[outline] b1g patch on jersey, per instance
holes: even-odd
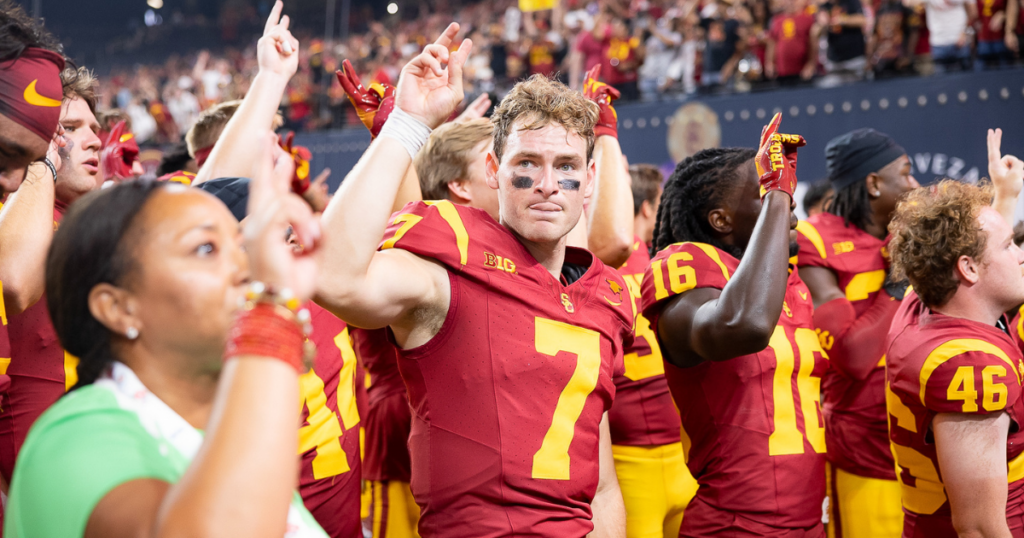
[[[516,264],[509,258],[494,254],[484,251],[484,257],[485,255],[484,267],[488,269],[494,269],[511,274],[516,274]]]

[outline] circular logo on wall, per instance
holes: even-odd
[[[672,123],[669,127],[667,137],[667,144],[669,153],[675,162],[679,162],[703,149],[719,147],[721,142],[721,128],[717,113],[709,107],[700,102],[691,102],[681,107],[675,112]]]

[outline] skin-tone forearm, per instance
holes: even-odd
[[[612,453],[610,429],[606,412],[600,424],[600,433],[601,437],[599,450],[600,472],[599,484],[592,503],[592,508],[594,529],[587,538],[626,538],[626,517],[624,504],[614,465],[614,458]]]
[[[172,484],[153,479],[135,480],[121,484],[106,494],[93,510],[84,533],[85,538],[190,537],[244,536],[279,538],[285,533],[289,502],[297,485],[298,463],[296,452],[298,441],[298,376],[293,368],[276,359],[241,357],[226,364],[220,376],[219,387],[205,428],[206,436],[202,447],[179,482]]]
[[[770,38],[766,41],[765,54],[765,72],[768,78],[774,78],[776,73],[775,66],[775,40]]]
[[[936,415],[932,423],[939,466],[951,510],[953,525],[961,538],[1007,538],[1011,536],[1006,519],[1007,481],[1006,443],[1010,422],[1009,414],[1001,412],[987,415],[968,415],[953,413],[944,413]]]
[[[666,306],[658,322],[659,337],[668,351],[667,360],[680,367],[695,364],[693,352],[702,360],[721,361],[760,351],[766,348],[781,313],[788,280],[790,213],[791,198],[782,191],[771,191],[766,195],[760,215],[738,268],[722,291],[706,288],[688,291],[671,300]]]
[[[0,280],[3,284],[3,297],[8,317],[17,315],[31,306],[41,298],[45,285],[44,271],[47,253],[54,234],[53,215],[55,188],[52,175],[42,163],[34,163],[29,169],[25,180],[20,189],[9,197],[0,214]]]
[[[596,180],[594,190],[587,213],[588,219],[588,245],[590,250],[609,267],[617,268],[624,264],[631,254],[633,238],[633,202],[629,175],[623,165],[621,149],[618,140],[611,136],[601,136],[595,142],[593,157],[596,163]]]
[[[259,147],[251,144],[251,138],[246,134],[271,129],[275,116],[288,82],[289,78],[278,74],[262,71],[253,79],[251,87],[243,101],[224,129],[209,157],[193,181],[194,186],[209,180],[222,177],[253,177],[253,164],[259,161]]]

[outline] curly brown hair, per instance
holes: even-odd
[[[889,228],[891,239],[889,244],[892,266],[891,279],[896,280],[908,280],[924,304],[930,307],[942,307],[952,296],[960,284],[954,271],[961,256],[965,256],[979,260],[984,250],[986,241],[978,220],[981,209],[992,204],[993,188],[987,183],[973,185],[947,179],[934,186],[915,189],[899,202]]]
[[[96,89],[98,82],[96,78],[90,70],[84,67],[72,67],[65,68],[62,72],[61,76],[63,91],[63,99],[68,100],[77,98],[81,98],[88,106],[91,112],[95,115],[97,107],[97,98]]]
[[[591,158],[595,141],[594,128],[599,116],[599,109],[597,104],[584,97],[580,92],[574,91],[561,83],[541,75],[534,75],[525,81],[517,83],[496,108],[491,118],[494,125],[494,152],[500,164],[507,139],[514,125],[519,122],[518,130],[538,130],[553,122],[563,126],[567,131],[576,133],[586,141],[587,147],[586,157],[588,162]]]

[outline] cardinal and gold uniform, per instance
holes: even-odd
[[[759,536],[788,537],[823,536],[822,514],[825,495],[825,436],[819,404],[821,377],[829,364],[812,325],[812,299],[796,270],[791,269],[782,313],[766,350],[720,362],[708,362],[682,369],[665,362],[665,374],[681,417],[688,467],[699,484],[698,492],[687,508],[679,536]],[[677,243],[659,252],[644,275],[642,286],[644,314],[654,328],[668,299],[695,288],[723,289],[740,262],[730,254],[704,243]]]
[[[411,202],[396,216],[384,236],[381,249],[398,248],[428,258],[446,267],[450,278],[450,307],[440,330],[427,344],[399,352],[399,368],[407,387],[413,415],[409,445],[412,465],[411,490],[421,509],[419,529],[424,537],[490,537],[516,535],[583,537],[593,530],[591,503],[599,482],[600,423],[614,396],[613,376],[622,372],[623,346],[631,343],[634,312],[622,278],[584,249],[567,248],[562,278],[553,277],[512,234],[483,211],[444,202]],[[568,283],[565,273],[578,278]]]
[[[877,365],[862,382],[849,377],[839,368],[830,368],[824,375],[822,389],[822,411],[825,419],[830,481],[830,536],[836,538],[898,537],[902,529],[902,511],[899,504],[899,485],[896,481],[893,458],[888,443],[887,415],[885,405],[885,372],[883,355],[878,355]],[[858,317],[871,307],[882,287],[886,276],[885,242],[845,222],[843,218],[829,213],[820,213],[798,224],[798,267],[821,267],[832,271]],[[820,338],[823,348],[837,360],[831,348],[835,336],[822,331]]]
[[[78,358],[66,353],[61,346],[50,318],[46,297],[44,294],[38,301],[19,314],[7,319],[7,330],[10,348],[10,358],[3,373],[10,378],[10,386],[0,408],[0,471],[9,485],[16,457],[31,426],[42,413],[68,390],[78,382],[77,372]],[[53,211],[54,227],[58,227],[63,215],[64,207],[55,207]]]
[[[361,535],[360,508],[361,477],[360,438],[359,430],[360,416],[357,403],[357,384],[360,380],[356,358],[346,324],[329,312],[313,303],[308,303],[313,331],[310,338],[318,349],[312,370],[299,377],[302,412],[302,421],[299,433],[299,450],[301,461],[299,492],[306,507],[329,536],[343,538]]]
[[[363,477],[370,489],[370,526],[373,538],[418,538],[419,508],[413,500],[409,484],[411,476],[408,440],[411,427],[411,412],[405,386],[398,369],[398,351],[388,340],[386,329],[367,330],[352,328],[353,342],[357,355],[370,377],[367,414],[363,422],[365,430],[365,455],[363,463]]]
[[[697,484],[686,466],[680,435],[680,420],[666,381],[662,356],[655,336],[647,320],[637,313],[634,344],[626,349],[624,357],[625,372],[615,377],[616,396],[608,415],[617,474],[626,508],[626,533],[628,538],[677,538],[686,505],[696,492]],[[640,302],[640,285],[650,260],[646,245],[639,238],[635,238],[631,256],[619,271],[624,278],[634,305]]]
[[[897,477],[901,485],[904,520],[903,536],[909,538],[933,538],[956,537],[931,429],[931,421],[939,413],[983,414],[1006,411],[1014,424],[1024,424],[1024,403],[1021,399],[1020,368],[1023,357],[1008,333],[997,327],[933,312],[922,303],[914,293],[908,293],[893,322],[887,341],[887,400],[891,446],[896,462]],[[1024,430],[1011,428],[1007,441],[1008,480],[1007,521],[1013,537],[1024,537]]]

